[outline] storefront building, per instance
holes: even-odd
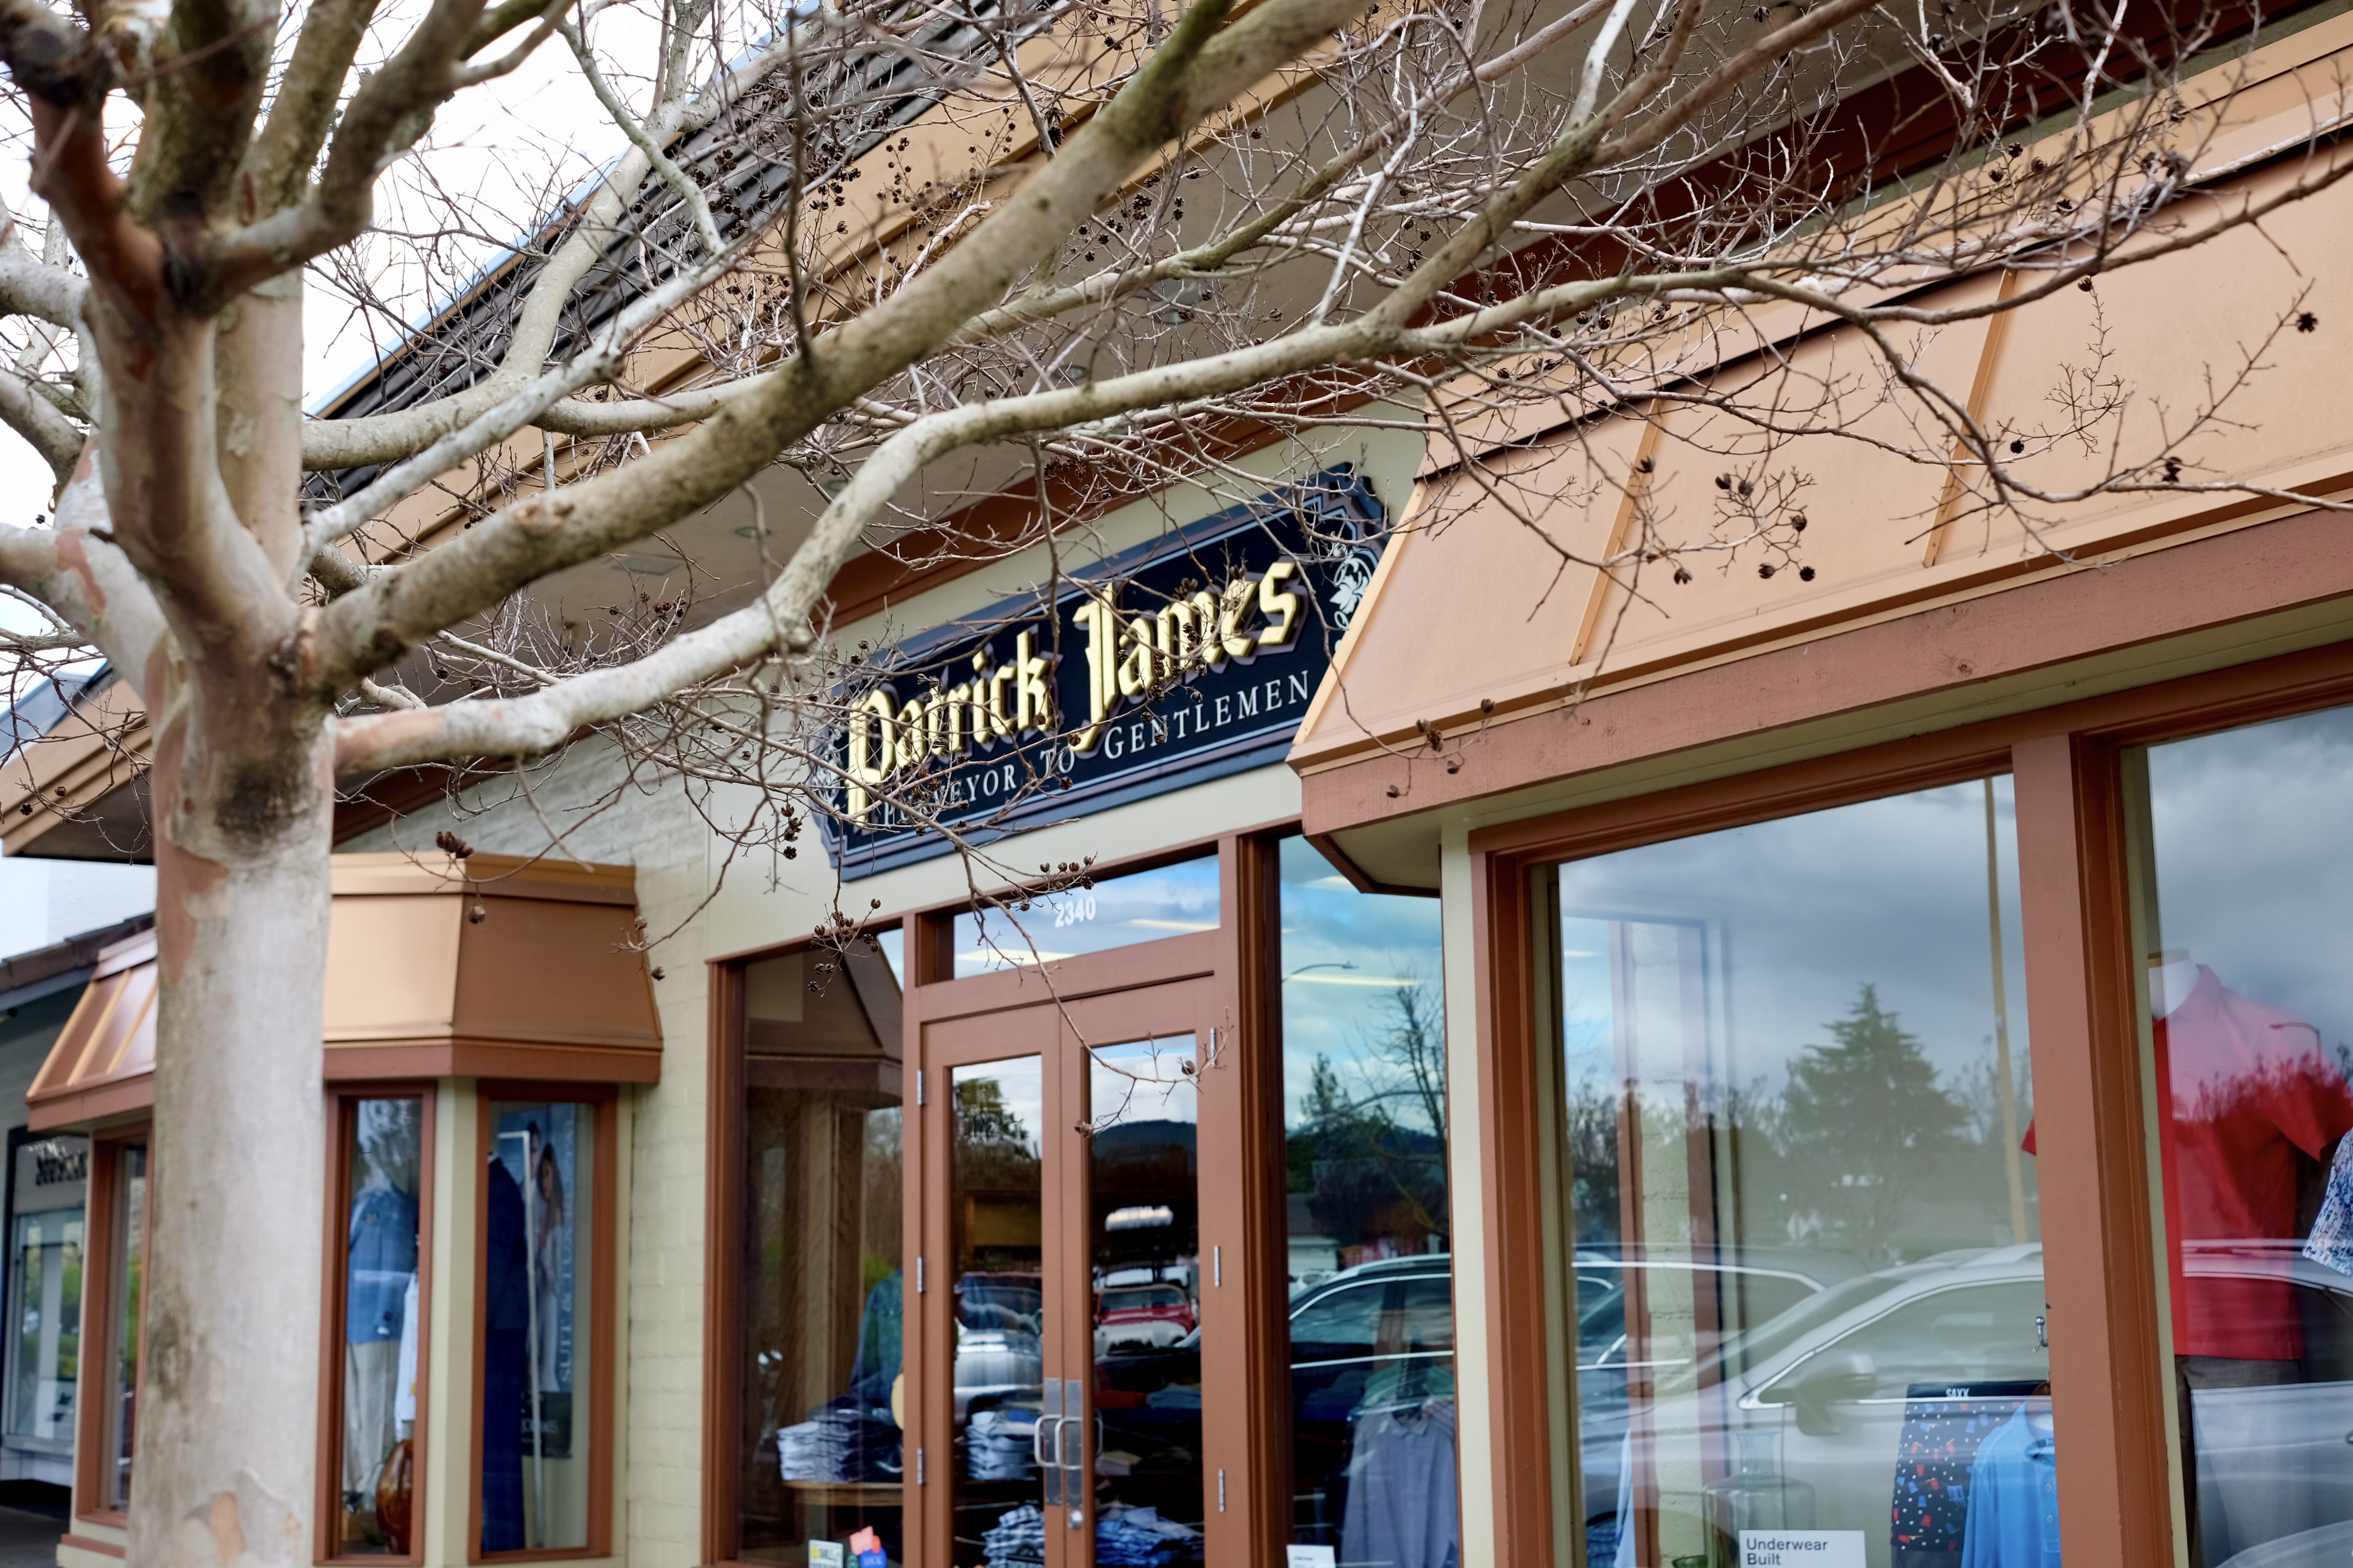
[[[80,1289],[86,1265],[87,1144],[77,1138],[50,1136],[30,1128],[24,1095],[70,1019],[86,987],[123,945],[142,942],[153,917],[140,914],[0,961],[0,1071],[8,1086],[0,1122],[6,1130],[7,1248],[5,1258],[5,1320],[16,1326],[5,1347],[5,1401],[0,1401],[0,1504],[49,1510],[63,1500],[71,1479],[79,1366]]]
[[[609,1555],[614,1468],[627,1443],[626,1394],[612,1373],[628,1353],[615,1285],[629,1232],[617,1194],[629,1182],[627,1089],[659,1080],[661,1051],[627,868],[536,865],[487,855],[423,866],[408,856],[341,855],[335,866],[322,1089],[329,1116],[329,1168],[286,1178],[321,1183],[325,1238],[321,1341],[316,1560],[423,1563]],[[147,1373],[142,1285],[150,1214],[159,1195],[151,1165],[158,973],[153,931],[109,949],[26,1096],[32,1132],[74,1151],[87,1183],[88,1228],[69,1274],[79,1289],[79,1394],[67,1400],[73,1515],[58,1555],[63,1564],[121,1561],[137,1464],[139,1394]]]
[[[1929,1563],[2320,1564],[2353,1548],[2352,1020],[2342,870],[2353,748],[2353,559],[2335,512],[2167,479],[2018,522],[1956,520],[1982,469],[1918,468],[1851,440],[1707,438],[1704,409],[1660,405],[1587,426],[1431,449],[1414,528],[1392,545],[1326,691],[1294,750],[1306,835],[1360,886],[1438,889],[1443,910],[1465,1562],[1690,1565],[1780,1560],[1921,1568]],[[2104,276],[2009,320],[1940,334],[1936,366],[1992,428],[2027,432],[2071,352],[2105,330],[2117,374],[2147,395],[2186,391],[2223,343],[2255,333],[2253,298],[2281,254],[2248,229],[2209,252]],[[1508,510],[1516,475],[1585,463],[1615,469],[1616,495],[1704,516],[1715,492],[1803,470],[1801,574],[1739,558],[1689,583],[1566,569]],[[2280,350],[2195,478],[2340,495],[2349,437],[2325,386],[2337,355]],[[2246,114],[2209,149],[2218,204],[2274,189],[2291,77],[2353,37],[2337,17],[2259,52]],[[2332,191],[2270,233],[2285,252],[2336,251],[2353,207]],[[1550,511],[1554,539],[1598,557],[1623,511]],[[1793,374],[1819,374],[1854,344],[1828,329],[1779,340]],[[2353,303],[2332,267],[2306,297],[2316,336]],[[2102,458],[2081,449],[2026,472],[2062,489]]]
[[[317,1562],[903,1564],[1954,1568],[2304,1568],[2353,1551],[2353,1017],[2340,847],[2353,854],[2353,563],[2335,511],[2156,481],[2019,528],[1969,511],[1969,476],[1831,439],[1702,450],[1697,413],[1666,406],[1438,443],[1388,421],[1234,457],[1218,493],[1180,486],[1073,525],[1070,542],[920,570],[874,552],[836,581],[834,632],[893,681],[839,741],[846,825],[754,855],[730,837],[740,800],[628,785],[630,761],[593,740],[534,776],[357,803],[343,825],[330,969]],[[31,1094],[35,1129],[91,1139],[71,1568],[118,1558],[134,1458],[153,970],[134,952],[96,981]],[[2136,385],[2187,386],[2268,307],[2239,281],[2345,251],[2353,200],[2337,188],[2214,245],[1942,337],[1937,366],[1990,421],[2029,419],[2063,353],[2094,329]],[[1808,473],[1800,570],[1728,569],[1674,585],[1560,565],[1499,497],[1548,491],[1547,530],[1597,559],[1627,525],[1620,496],[1704,512],[1717,474]],[[2193,475],[2336,496],[2353,481],[2333,377],[2353,285],[2329,268]],[[2258,51],[2243,114],[2208,150],[2214,198],[2264,190],[2313,114],[2303,84],[2353,49],[2353,17],[2333,16]],[[1145,619],[1178,677],[1126,680],[1103,631],[1115,616]],[[923,773],[973,855],[892,814],[892,791]],[[1853,345],[1794,316],[1757,331],[1802,370]],[[733,500],[695,526],[722,545],[752,513]]]

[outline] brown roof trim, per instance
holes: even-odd
[[[481,854],[466,858],[382,853],[333,857],[322,1073],[325,1083],[473,1076],[562,1083],[652,1083],[659,1081],[663,1041],[645,955],[638,945],[633,868]],[[153,1106],[159,973],[153,930],[99,952],[92,978],[26,1094],[30,1126],[42,1132],[122,1116]],[[398,952],[400,964],[373,963],[377,952]]]
[[[2344,550],[2340,518],[2306,512],[2088,566],[2063,566],[2001,591],[1732,659],[1493,724],[1454,773],[1412,755],[1377,751],[1303,774],[1302,812],[1310,837],[1332,835],[1739,739],[2002,680],[2334,600],[2353,600],[2353,554]]]
[[[35,1000],[91,977],[109,949],[151,930],[155,921],[151,910],[106,927],[76,935],[56,943],[0,961],[0,1008]]]

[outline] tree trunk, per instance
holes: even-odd
[[[215,346],[215,372],[219,392],[219,467],[231,507],[260,545],[281,581],[290,576],[301,539],[302,326],[303,275],[299,269],[259,285],[223,312]]]
[[[171,670],[146,684],[150,703],[164,708],[154,772],[161,972],[143,1356],[130,1516],[130,1562],[143,1567],[311,1563],[316,1544],[314,1475],[322,1325],[322,1177],[326,1169],[322,1062],[331,809],[325,724],[289,721],[280,755],[258,754],[252,706],[225,726],[237,737],[227,756],[206,745],[202,712],[223,712],[223,698],[194,699]]]

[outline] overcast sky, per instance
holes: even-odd
[[[2332,1048],[2353,1039],[2353,710],[2340,709],[2155,748],[2147,754],[2159,913],[2155,934],[2163,945],[2211,967],[2225,984],[2261,1001],[2295,1012],[2317,1026]]]
[[[1362,1094],[1374,1071],[1366,1060],[1398,1025],[1398,996],[1401,988],[1414,991],[1434,1026],[1443,1013],[1439,900],[1435,898],[1360,894],[1302,837],[1283,839],[1280,851],[1285,1125],[1298,1127],[1318,1055],[1331,1058],[1350,1092]],[[1405,1124],[1433,1131],[1410,1100],[1396,1100],[1388,1107]]]
[[[1831,1039],[1826,1025],[1847,1015],[1868,983],[1946,1078],[1990,1055],[1995,1030],[1984,784],[1972,783],[1634,849],[1561,868],[1565,1041],[1572,1061],[1607,1073],[1611,1029],[1609,921],[1682,921],[1704,934],[1709,1037],[1717,1069],[1736,1088],[1761,1079],[1776,1092],[1793,1056]],[[2007,777],[1993,781],[2010,1037],[2021,1062],[2029,1047],[2010,785]]]
[[[511,241],[528,233],[550,206],[547,192],[571,190],[627,144],[620,132],[603,114],[562,40],[554,38],[510,77],[468,90],[443,110],[427,143],[395,168],[378,186],[380,226],[417,234],[448,230],[454,212],[462,229],[443,247],[452,265],[428,273],[379,244],[372,262],[381,288],[396,296],[406,320],[423,320],[480,270],[502,258]],[[314,276],[306,292],[306,405],[364,372],[399,340],[393,321],[353,318],[349,303]],[[599,12],[591,34],[612,78],[625,84],[638,83],[657,34],[656,11],[639,0]],[[46,510],[54,482],[47,468],[20,437],[0,427],[0,492],[16,499],[5,521],[24,523]],[[0,192],[31,228],[46,222],[46,209],[28,195],[29,144],[18,138],[0,152]],[[377,58],[396,46],[423,7],[420,0],[390,0],[372,34]],[[113,104],[118,134],[126,134],[135,120],[118,98]]]

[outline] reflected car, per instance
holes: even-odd
[[[954,1387],[955,1414],[960,1425],[976,1404],[986,1407],[1012,1395],[1034,1399],[1042,1388],[1043,1363],[1041,1334],[1043,1306],[1042,1276],[1034,1273],[966,1272],[955,1283]]]
[[[2302,1339],[2301,1361],[2285,1364],[2301,1381],[2264,1386],[2197,1389],[2191,1395],[2200,1544],[2205,1563],[2222,1568],[2300,1568],[2326,1561],[2338,1568],[2353,1558],[2353,1280],[2300,1256],[2299,1243],[2285,1241],[2192,1244],[2184,1264],[2192,1279],[2218,1274],[2283,1283],[2287,1289],[2232,1290],[2238,1321],[2249,1326],[2268,1310],[2290,1316],[2277,1326]]]
[[[1629,1417],[1628,1386],[1666,1375],[1700,1359],[1740,1355],[1733,1347],[1745,1342],[1755,1354],[1760,1325],[1783,1320],[1815,1302],[1853,1301],[1876,1293],[1881,1287],[1855,1285],[1865,1270],[1861,1261],[1844,1254],[1767,1247],[1651,1251],[1638,1246],[1586,1246],[1574,1254],[1578,1329],[1577,1403],[1588,1562],[1599,1566],[1611,1563],[1617,1545],[1620,1491]],[[1690,1345],[1631,1354],[1627,1324],[1630,1301],[1639,1317],[1663,1305],[1688,1312],[1696,1330]]]
[[[1195,1310],[1184,1289],[1169,1283],[1106,1287],[1096,1294],[1094,1343],[1098,1358],[1124,1349],[1158,1350],[1174,1346],[1198,1325]]]
[[[1453,1342],[1451,1258],[1439,1254],[1377,1261],[1336,1272],[1293,1291],[1290,1313],[1298,1542],[1337,1541],[1356,1419],[1401,1381],[1419,1375],[1421,1388],[1451,1390]],[[1841,1255],[1766,1249],[1649,1256],[1641,1247],[1587,1247],[1574,1255],[1579,1331],[1578,1384],[1589,1542],[1602,1549],[1593,1562],[1607,1563],[1614,1547],[1618,1484],[1627,1424],[1626,1379],[1651,1368],[1628,1361],[1626,1304],[1704,1299],[1745,1323],[1777,1318],[1862,1274],[1860,1262]]]
[[[1445,1254],[1425,1254],[1364,1264],[1337,1271],[1293,1293],[1290,1310],[1295,1542],[1309,1544],[1339,1544],[1356,1421],[1360,1416],[1388,1403],[1452,1398],[1454,1384],[1451,1258]]]
[[[2018,1401],[2050,1377],[2042,1247],[2031,1245],[1951,1253],[1841,1281],[1703,1356],[1642,1368],[1633,1360],[1579,1367],[1588,1560],[1597,1565],[1630,1561],[1617,1551],[1620,1514],[1633,1498],[1628,1415],[1629,1384],[1651,1386],[1646,1422],[1660,1456],[1734,1455],[1787,1506],[1802,1506],[1811,1519],[1778,1521],[1790,1527],[1864,1529],[1870,1568],[1888,1568],[1894,1555],[1888,1529],[1908,1407],[1988,1395],[1988,1385]],[[2191,1273],[2284,1279],[2306,1333],[2306,1383],[2265,1389],[2213,1391],[2253,1437],[2242,1448],[2210,1440],[2201,1453],[2201,1503],[2209,1563],[2274,1568],[2264,1542],[2353,1512],[2353,1280],[2284,1253],[2284,1248],[2189,1257]],[[2216,1515],[2234,1484],[2266,1503],[2229,1542],[2214,1536]],[[2284,1479],[2306,1501],[2302,1510],[2277,1508]],[[1705,1521],[1686,1518],[1674,1527],[1695,1542]],[[2295,1561],[2295,1547],[2284,1547],[2278,1568]],[[1729,1506],[1729,1492],[1703,1507]]]

